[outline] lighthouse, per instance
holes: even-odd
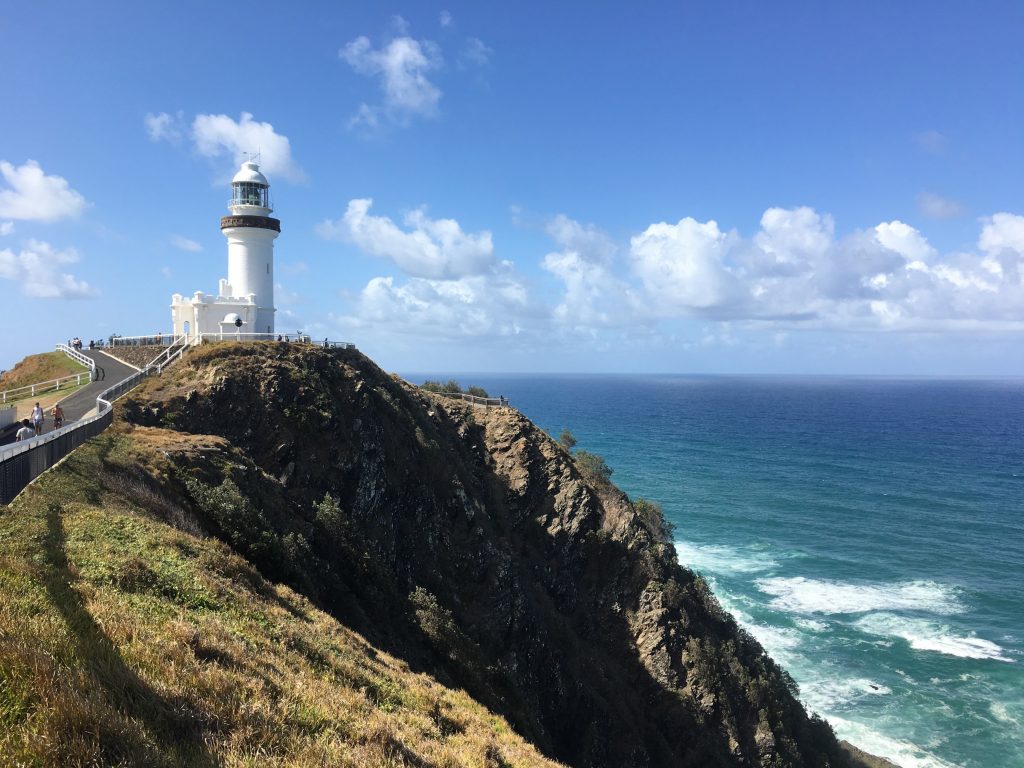
[[[197,290],[189,299],[175,293],[171,305],[174,334],[194,338],[203,334],[214,334],[220,337],[272,338],[275,326],[274,320],[273,269],[274,242],[280,233],[280,221],[270,216],[273,211],[269,194],[270,184],[255,161],[249,160],[243,163],[231,182],[231,197],[228,203],[229,214],[220,219],[221,232],[227,238],[228,252],[227,279],[220,279],[218,294],[214,297]]]

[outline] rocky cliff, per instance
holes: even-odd
[[[794,683],[719,606],[701,579],[679,565],[659,518],[599,477],[584,476],[570,455],[513,408],[475,408],[422,392],[385,373],[358,352],[270,343],[239,345],[225,343],[202,348],[122,401],[115,433],[122,448],[102,457],[104,476],[116,477],[117,494],[157,519],[198,536],[213,535],[258,569],[261,578],[287,585],[369,643],[449,689],[463,689],[546,756],[572,766],[864,766],[839,745],[825,722],[808,716],[796,699]],[[434,765],[422,756],[392,765]],[[479,765],[534,764],[527,758],[510,763],[496,759]]]

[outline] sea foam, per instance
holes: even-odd
[[[891,584],[861,584],[811,579],[800,577],[768,577],[755,580],[755,584],[762,592],[773,597],[770,606],[774,609],[792,613],[848,614],[884,610],[915,610],[941,614],[959,613],[965,609],[953,588],[930,581],[914,581]]]
[[[988,659],[1011,663],[1015,661],[1005,655],[1005,650],[994,642],[968,635],[958,634],[948,626],[924,619],[900,616],[889,613],[876,613],[864,617],[853,623],[857,628],[870,634],[903,638],[914,650],[930,651],[961,658],[980,659]]]
[[[778,563],[764,551],[748,548],[743,550],[723,545],[698,545],[683,541],[676,541],[675,546],[680,561],[684,566],[701,573],[735,574],[764,572],[776,568]]]
[[[957,764],[946,761],[930,753],[925,749],[913,743],[885,736],[857,722],[831,715],[827,718],[839,737],[849,741],[868,753],[889,759],[903,768],[961,768]]]

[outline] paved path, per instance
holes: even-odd
[[[82,354],[94,360],[97,366],[95,380],[61,402],[61,406],[65,414],[65,423],[69,423],[80,419],[95,407],[97,396],[110,387],[137,372],[135,369],[101,352],[96,351],[82,350]],[[52,429],[52,420],[48,419],[47,427]]]

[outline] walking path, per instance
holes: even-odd
[[[61,402],[61,406],[65,414],[65,423],[70,423],[78,420],[96,407],[96,397],[110,387],[136,373],[138,370],[110,356],[98,351],[82,350],[82,354],[94,360],[96,364],[96,375],[94,381],[73,394]]]

